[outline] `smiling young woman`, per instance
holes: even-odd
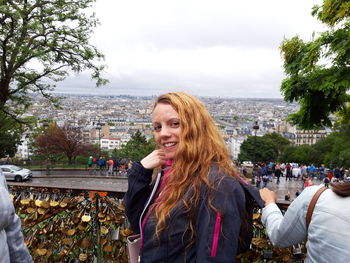
[[[155,139],[158,147],[139,163],[134,163],[132,167],[128,172],[128,190],[125,197],[126,213],[134,232],[142,234],[141,262],[198,262],[202,263],[211,262],[234,262],[236,254],[242,251],[243,247],[249,246],[251,233],[243,227],[247,226],[246,212],[247,199],[256,200],[261,206],[262,202],[257,190],[241,182],[220,133],[206,108],[196,97],[180,92],[166,93],[157,98],[153,111],[152,118]],[[165,169],[163,176],[149,207],[146,213],[141,216],[152,189],[150,186],[153,170],[157,168]],[[141,232],[139,227],[140,216],[141,222]],[[248,235],[242,236],[243,231]]]

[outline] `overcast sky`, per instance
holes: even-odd
[[[158,95],[170,91],[183,91],[200,96],[267,98],[281,98],[280,85],[284,75],[279,47],[284,37],[289,38],[298,35],[306,41],[310,40],[313,32],[321,32],[324,28],[317,19],[311,16],[312,5],[321,4],[321,0],[183,0],[97,0],[95,11],[101,23],[95,30],[92,42],[105,56],[105,62],[108,66],[104,75],[110,82],[106,87],[95,88],[94,82],[90,81],[89,74],[85,73],[69,77],[66,81],[58,84],[57,92],[100,94]]]

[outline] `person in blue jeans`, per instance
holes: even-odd
[[[269,178],[268,176],[268,172],[265,164],[264,163],[261,167],[261,171],[263,184],[263,187],[266,187],[268,183]]]
[[[267,187],[267,186],[269,179],[268,175],[263,175],[262,179],[263,181],[263,188]]]
[[[253,175],[255,180],[256,188],[260,189],[261,185],[262,178],[261,173],[261,167],[259,166],[254,166],[253,171]]]

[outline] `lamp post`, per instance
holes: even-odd
[[[98,129],[98,147],[100,151],[100,132],[102,128],[100,124],[101,123],[98,123],[96,129],[97,131]]]
[[[26,141],[27,156],[27,157],[28,165],[30,161],[29,154],[29,137],[30,137],[28,133],[25,137]]]
[[[253,163],[254,161],[253,166],[257,165],[256,164],[256,138],[257,132],[259,128],[258,121],[255,121],[255,124],[253,125],[254,133],[254,158]]]
[[[48,134],[47,130],[48,126],[49,126],[47,122],[45,122],[44,121],[43,126],[45,129],[45,138],[46,142],[45,142],[46,158],[46,175],[50,175],[49,165],[48,154]]]

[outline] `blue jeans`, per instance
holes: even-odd
[[[263,184],[263,188],[267,187],[268,181],[264,181]]]
[[[259,190],[261,183],[261,181],[256,181],[256,188],[258,188]]]

